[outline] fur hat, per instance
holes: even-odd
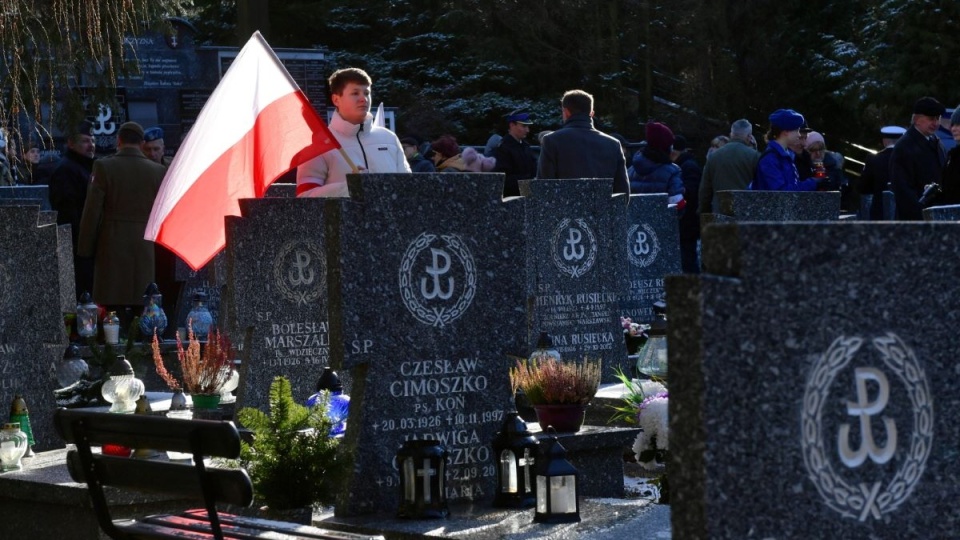
[[[462,150],[461,155],[467,169],[472,172],[489,172],[493,170],[495,166],[496,160],[494,157],[487,157],[479,153],[473,147],[467,147]]]
[[[934,117],[942,116],[945,112],[945,108],[939,101],[932,97],[922,97],[914,103],[913,114],[919,114]]]
[[[665,153],[669,153],[675,140],[674,134],[669,127],[662,123],[656,122],[648,122],[645,129],[647,142],[649,147]]]

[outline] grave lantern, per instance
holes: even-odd
[[[578,471],[565,457],[566,451],[556,438],[551,427],[551,436],[540,446],[543,450],[538,457],[537,463],[536,492],[536,507],[534,521],[540,523],[571,523],[580,521],[577,483]]]
[[[103,384],[101,392],[105,400],[113,404],[108,412],[115,413],[133,413],[136,408],[136,402],[145,391],[144,383],[135,377],[133,369],[124,356],[118,356],[110,371],[110,379]]]
[[[78,304],[76,308],[77,312],[77,330],[79,335],[84,338],[94,337],[97,332],[97,326],[99,315],[99,308],[93,301],[89,292],[84,292],[81,296]]]
[[[81,356],[79,347],[75,344],[71,344],[67,346],[62,359],[57,368],[56,377],[61,388],[67,387],[79,381],[83,375],[89,373],[89,367],[87,363]]]
[[[638,358],[636,367],[637,371],[651,377],[666,378],[668,373],[667,340],[666,336],[667,324],[665,301],[658,301],[653,304],[655,319],[651,325],[648,341],[641,350]]]
[[[193,305],[187,317],[198,340],[206,340],[211,327],[215,324],[213,316],[207,306],[208,296],[205,292],[199,291],[193,295]]]
[[[140,319],[139,326],[140,331],[145,342],[151,342],[155,331],[159,338],[163,333],[167,327],[168,322],[167,317],[162,308],[163,297],[156,283],[150,283],[143,294],[144,308]]]
[[[494,454],[498,458],[497,477],[497,485],[493,506],[501,508],[523,508],[536,506],[536,495],[534,481],[537,472],[533,468],[539,448],[539,442],[529,430],[526,424],[517,412],[508,412],[500,430],[492,443]]]
[[[395,465],[400,471],[400,503],[397,516],[401,518],[421,519],[426,518],[443,518],[449,515],[445,490],[445,477],[448,452],[440,442],[431,439],[407,440],[401,446],[395,458]]]

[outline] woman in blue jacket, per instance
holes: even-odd
[[[816,191],[818,180],[812,178],[801,180],[794,162],[795,155],[789,148],[790,144],[795,144],[799,139],[800,135],[799,131],[804,122],[803,116],[791,109],[779,109],[769,116],[770,128],[766,136],[768,144],[759,161],[751,189],[756,190],[781,191]]]

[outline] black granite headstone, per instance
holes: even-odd
[[[840,219],[840,192],[827,192],[762,191],[744,190],[742,191],[721,191],[716,193],[718,213],[735,218],[737,222],[756,221],[832,221]]]
[[[704,255],[712,274],[668,277],[670,400],[670,476],[673,534],[679,538],[949,538],[960,529],[960,511],[954,502],[960,494],[960,433],[952,412],[960,407],[957,327],[960,322],[960,287],[955,270],[960,244],[960,223],[889,223],[852,222],[827,224],[759,223],[717,225],[704,230]]]
[[[36,451],[62,447],[63,443],[53,430],[52,416],[56,406],[53,392],[58,386],[55,379],[56,365],[67,345],[64,323],[60,259],[61,241],[70,249],[69,232],[61,236],[55,223],[38,226],[38,220],[44,221],[39,205],[31,206],[0,206],[0,288],[0,418],[5,422],[15,394],[21,394],[27,402]],[[70,274],[68,291],[73,295],[72,276]]]
[[[526,352],[523,279],[524,253],[524,206],[522,200],[501,202],[502,174],[451,174],[405,175],[363,174],[348,177],[351,200],[331,200],[327,215],[331,288],[330,316],[333,358],[353,370],[354,378],[346,440],[354,462],[351,476],[335,511],[340,515],[397,511],[399,476],[392,460],[404,439],[439,439],[450,452],[445,488],[449,502],[492,501],[498,461],[490,446],[507,409],[512,407],[508,373],[512,356]],[[329,210],[336,209],[341,215],[335,219]]]
[[[623,317],[630,317],[635,323],[651,323],[654,319],[652,304],[665,297],[665,275],[681,273],[679,242],[679,223],[676,210],[667,206],[668,197],[664,194],[639,194],[630,196],[627,221],[627,260],[628,290],[620,301],[620,312]]]
[[[945,206],[937,206],[925,208],[923,211],[923,216],[925,221],[960,221],[960,205],[949,205]]]
[[[555,348],[565,360],[581,360],[585,357],[602,359],[602,382],[616,382],[615,368],[629,371],[620,318],[620,301],[628,285],[627,253],[624,247],[625,225],[627,221],[627,199],[621,195],[611,197],[612,179],[521,181],[520,188],[526,199],[527,212],[524,230],[527,246],[527,264],[526,289],[529,300],[530,333],[528,339],[532,351],[541,330],[553,336]]]
[[[243,337],[241,380],[237,395],[237,407],[255,407],[267,411],[270,385],[275,376],[282,375],[290,380],[295,400],[303,403],[315,390],[316,381],[329,361],[330,337],[327,318],[327,270],[324,231],[324,199],[265,199],[240,200],[241,217],[227,217],[227,241],[226,258],[228,289],[227,295],[236,327]]]
[[[36,204],[40,206],[41,210],[48,211],[52,209],[49,201],[48,186],[44,185],[39,185],[35,186],[0,186],[0,200],[7,204],[7,201],[14,201],[13,205],[18,201],[28,201],[30,205]],[[25,204],[25,202],[21,202],[18,204]]]

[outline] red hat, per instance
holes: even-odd
[[[665,153],[669,153],[676,137],[667,125],[657,122],[650,122],[646,124],[646,141],[648,146]]]

